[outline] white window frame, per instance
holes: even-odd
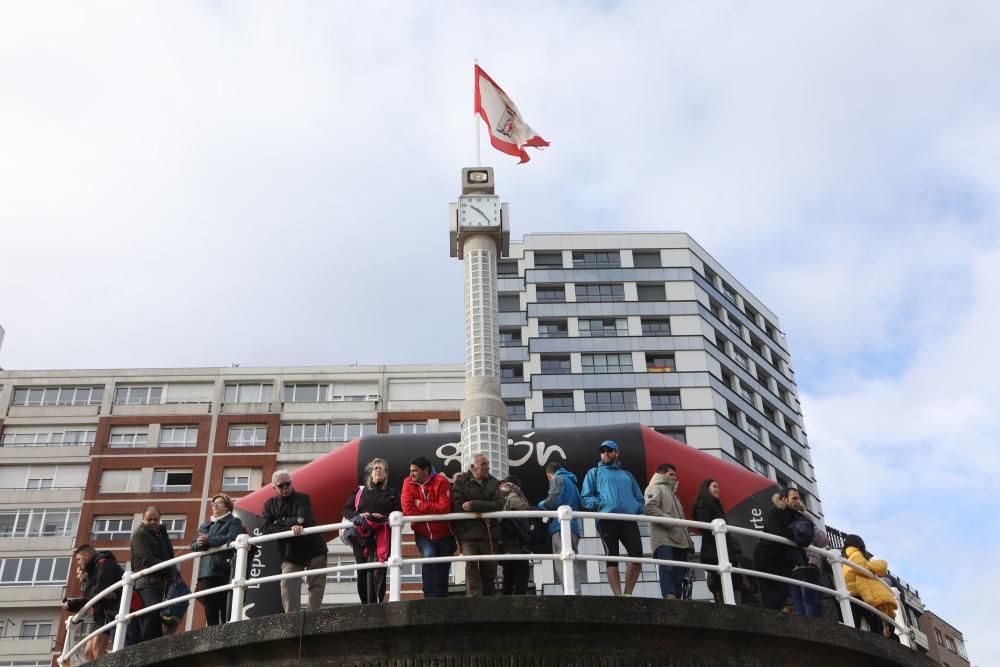
[[[161,425],[158,446],[161,447],[180,447],[189,448],[197,446],[198,430],[198,425]],[[168,441],[164,438],[168,435],[173,436],[173,439]],[[183,434],[182,438],[177,438],[179,434]]]
[[[225,385],[224,396],[224,403],[270,403],[273,399],[273,383],[269,382],[262,382],[260,383],[230,383]],[[254,393],[254,389],[256,392],[256,396],[245,396],[244,392]],[[230,390],[233,390],[233,394],[230,398]]]
[[[325,442],[330,441],[330,422],[304,422],[302,423],[288,423],[282,424],[280,429],[279,438],[282,443]]]
[[[427,433],[427,422],[392,422],[390,425],[390,434],[420,434]]]
[[[165,514],[161,516],[160,524],[167,532],[168,536],[172,539],[182,539],[186,528],[187,515],[175,515]]]
[[[61,508],[23,508],[0,510],[0,514],[14,516],[10,534],[0,534],[0,537],[68,537],[75,536],[80,516],[80,508],[65,507]],[[61,528],[50,529],[50,524],[46,523],[47,518],[50,522],[57,514],[64,514]]]
[[[257,424],[231,424],[227,436],[227,443],[229,447],[262,447],[266,445],[267,435],[267,425]]]
[[[11,405],[17,407],[62,406],[91,405],[99,405],[103,400],[104,386],[67,386],[43,387],[32,386],[28,387],[15,387],[12,398]],[[94,390],[100,390],[100,397],[94,398]],[[19,395],[23,392],[23,399],[19,401]]]
[[[330,441],[335,442],[346,442],[356,438],[368,435],[372,435],[376,433],[376,426],[375,422],[331,422]]]
[[[328,383],[295,382],[285,384],[283,390],[283,402],[330,402],[330,398],[332,385]],[[311,401],[296,397],[300,387],[317,387],[316,399]],[[288,389],[291,389],[291,396],[288,395]]]
[[[236,467],[228,468],[223,468],[222,487],[222,491],[247,491],[251,490],[250,488],[253,469],[249,467]]]
[[[95,516],[92,522],[90,535],[93,540],[116,540],[129,539],[133,530],[135,529],[135,518],[132,516],[118,515],[109,515],[105,516]]]
[[[162,404],[166,395],[165,386],[161,385],[143,385],[139,386],[122,386],[116,387],[113,401],[115,405],[143,405]],[[152,400],[152,395],[154,390],[159,390],[159,395],[156,401]],[[120,397],[120,392],[124,392],[124,401]]]
[[[167,469],[154,469],[151,491],[158,493],[190,492],[193,484],[193,469]],[[173,475],[182,475],[184,474],[191,475],[192,479],[188,484],[170,484],[170,478]],[[158,483],[158,478],[162,480]]]
[[[108,445],[109,448],[129,449],[130,448],[144,448],[149,447],[148,440],[148,427],[144,426],[124,427],[114,426],[109,434]]]
[[[141,492],[137,484],[141,479],[141,469],[106,469],[101,472],[101,477],[99,481],[98,493],[102,494],[107,493],[136,493]],[[125,490],[109,490],[105,489],[105,473],[121,473],[126,471],[128,475],[125,486]]]

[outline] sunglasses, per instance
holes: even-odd
[[[275,486],[278,489],[283,489],[291,487],[291,482],[282,482],[280,483],[276,483]]]
[[[618,451],[613,449],[607,448],[601,448],[600,450],[599,448],[599,453],[606,453],[614,452]]]

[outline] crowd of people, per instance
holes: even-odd
[[[398,510],[408,517],[526,510],[534,507],[513,475],[500,480],[492,475],[487,455],[476,454],[468,470],[457,475],[453,484],[423,456],[414,457],[400,491],[389,483],[389,463],[378,457],[367,464],[362,482],[346,500],[342,516],[352,524],[340,536],[352,548],[357,564],[386,563],[390,548],[389,514]],[[549,492],[533,505],[545,511],[567,506],[575,510],[712,522],[726,517],[717,480],[704,479],[687,514],[677,495],[680,481],[676,465],[661,463],[643,490],[632,474],[621,465],[618,443],[607,439],[598,446],[599,462],[586,473],[581,488],[575,475],[556,461],[545,466]],[[502,568],[501,595],[524,595],[528,592],[530,568],[528,559],[498,561],[487,557],[499,554],[524,554],[538,550],[538,528],[525,519],[476,517],[457,520],[429,520],[412,523],[416,547],[422,558],[450,557],[456,553],[487,558],[465,562],[465,593],[471,597],[495,595],[499,563]],[[280,582],[282,607],[286,613],[300,611],[302,579],[307,581],[309,610],[320,609],[326,586],[326,573],[309,574],[327,567],[327,546],[322,534],[302,532],[317,525],[309,495],[294,489],[289,471],[280,469],[271,476],[275,495],[264,503],[261,533],[292,533],[278,541],[282,573],[304,573]],[[773,505],[764,517],[763,531],[789,539],[792,545],[759,539],[751,557],[744,555],[737,540],[727,532],[725,542],[728,560],[736,566],[832,588],[832,572],[826,560],[804,548],[809,545],[828,547],[827,533],[806,515],[797,488],[785,488],[773,496]],[[737,602],[806,616],[835,618],[838,612],[832,600],[811,588],[736,573],[732,576]],[[880,578],[886,575],[887,563],[870,559],[862,538],[848,534],[842,550],[844,557],[875,575],[868,578],[843,565],[848,592],[890,617],[895,615],[895,598]],[[63,600],[64,609],[75,613],[99,593],[123,578],[123,570],[111,551],[98,551],[86,543],[74,551],[77,578],[81,585],[82,597]],[[156,506],[148,506],[131,538],[131,570],[139,571],[174,558],[174,551]],[[200,525],[191,550],[212,550],[230,543],[245,530],[229,497],[221,493],[211,499],[211,516]],[[694,554],[694,544],[686,527],[650,521],[650,548],[653,558],[686,564]],[[161,603],[187,592],[177,568],[168,568],[136,579],[131,610]],[[601,518],[596,524],[606,557],[620,557],[622,547],[629,558],[643,558],[644,550],[637,521]],[[196,591],[227,585],[233,576],[234,550],[217,550],[199,559]],[[172,631],[183,612],[166,607],[160,614],[143,614],[129,623],[126,646]],[[684,565],[658,565],[660,591],[664,599],[681,600],[690,597],[690,572]],[[370,567],[357,570],[357,593],[361,604],[382,603],[386,598],[386,568]],[[623,583],[617,560],[606,561],[607,581],[614,596],[631,596],[641,575],[641,564],[628,561]],[[450,563],[424,563],[421,569],[423,597],[447,597]],[[224,590],[199,597],[209,626],[227,622],[229,593]],[[94,622],[102,626],[118,614],[119,597],[107,596],[93,606]],[[563,548],[559,521],[551,520],[541,534],[546,549],[558,554]],[[699,554],[701,564],[719,564],[718,546],[713,535],[705,531]],[[872,632],[893,636],[892,630],[877,614],[855,607]],[[84,648],[88,660],[106,653],[111,630],[91,639]],[[717,603],[723,599],[720,575],[706,570],[707,587]],[[575,593],[581,594],[586,571],[586,561],[574,561]],[[583,527],[575,517],[571,523],[572,550],[578,552]],[[562,567],[554,567],[557,582],[561,582]]]

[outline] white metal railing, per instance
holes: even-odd
[[[403,565],[481,561],[550,560],[561,567],[563,595],[575,595],[575,561],[620,562],[671,566],[715,572],[720,576],[723,602],[728,605],[736,605],[733,574],[766,579],[814,590],[837,599],[844,626],[855,627],[852,604],[874,613],[898,632],[904,645],[913,647],[913,634],[906,622],[897,589],[889,588],[897,601],[897,616],[893,619],[849,593],[841,566],[846,565],[862,576],[877,578],[874,574],[844,558],[839,551],[810,546],[804,548],[830,562],[835,587],[831,588],[769,573],[734,566],[729,560],[726,536],[730,533],[763,539],[794,547],[792,541],[757,530],[728,525],[723,519],[717,519],[710,523],[654,516],[575,511],[566,505],[554,510],[505,511],[486,513],[453,513],[442,515],[406,516],[396,511],[389,516],[390,550],[387,562],[356,563],[268,576],[245,578],[251,547],[294,536],[291,531],[251,537],[245,533],[229,544],[204,551],[194,551],[136,572],[126,571],[121,580],[103,591],[66,620],[66,635],[59,663],[63,665],[92,638],[114,627],[113,652],[124,648],[127,626],[131,620],[181,602],[225,591],[232,591],[229,622],[244,620],[243,610],[246,591],[249,586],[314,575],[382,569],[387,569],[389,602],[400,601]],[[560,521],[562,551],[554,554],[494,554],[488,555],[403,558],[402,535],[405,525],[430,521],[494,518],[531,518],[536,517]],[[715,539],[719,564],[579,553],[572,551],[572,519],[619,520],[700,529],[704,539]],[[135,582],[140,578],[222,550],[235,549],[234,577],[230,583],[177,597],[131,612],[130,605]],[[119,609],[115,619],[93,630],[71,646],[71,625],[82,621],[84,614],[100,600],[120,591]],[[305,528],[301,534],[326,533],[349,528],[352,522],[343,522]]]

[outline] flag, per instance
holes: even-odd
[[[500,151],[520,158],[520,163],[528,162],[530,158],[523,147],[529,146],[539,148],[549,146],[549,143],[536,134],[524,120],[514,103],[506,94],[477,64],[475,70],[475,89],[474,112],[480,115],[489,130],[491,144]]]

